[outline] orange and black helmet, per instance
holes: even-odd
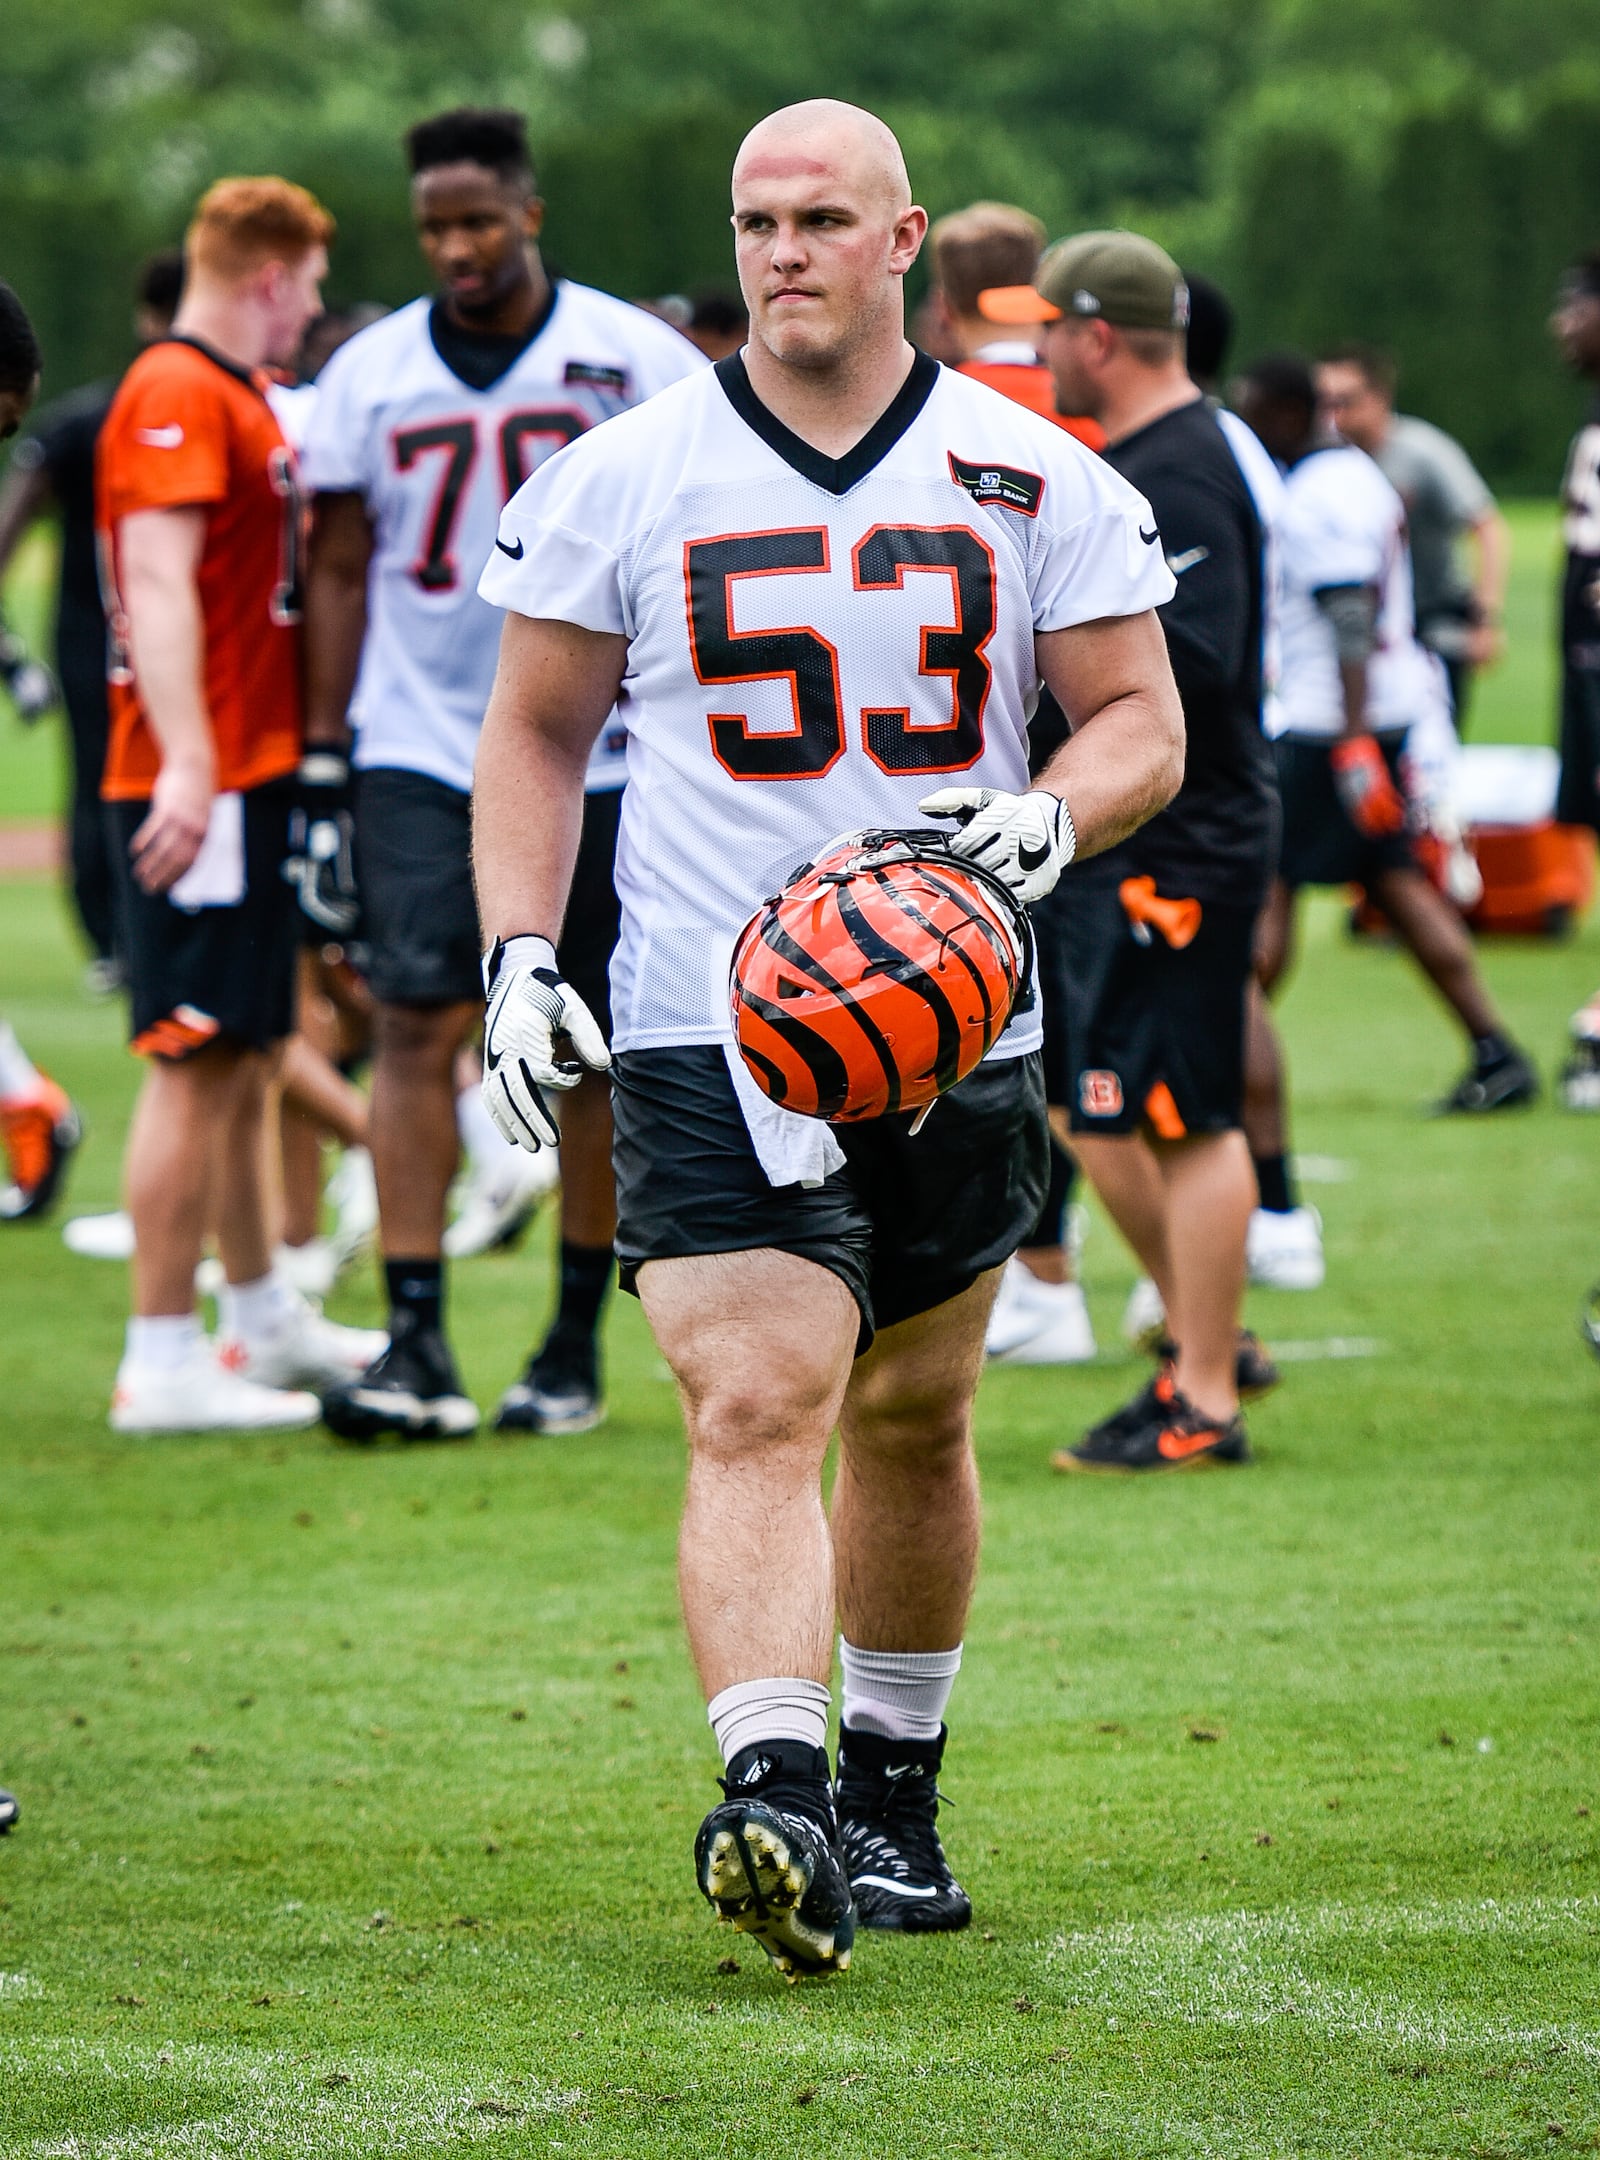
[[[1025,911],[997,878],[952,853],[946,835],[931,830],[850,834],[792,875],[781,894],[758,910],[736,940],[729,979],[735,1040],[754,1079],[775,1103],[838,1124],[923,1109],[976,1068],[1031,990],[1032,938]]]

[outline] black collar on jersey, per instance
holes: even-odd
[[[843,495],[876,468],[915,422],[929,398],[940,372],[939,363],[918,349],[909,372],[888,408],[852,449],[839,459],[824,455],[791,430],[762,403],[751,385],[740,352],[715,364],[715,373],[732,406],[749,427],[790,466],[808,480],[835,495]]]
[[[448,370],[471,389],[484,392],[499,382],[547,327],[557,301],[560,280],[551,275],[545,303],[524,334],[472,330],[451,318],[444,295],[433,300],[429,315],[429,335],[436,352]]]
[[[265,396],[261,372],[247,367],[227,357],[204,340],[190,333],[173,332],[152,342],[156,344],[174,343],[193,349],[258,395]]]

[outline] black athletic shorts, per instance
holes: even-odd
[[[1070,915],[1077,896],[1079,879],[1064,879],[1028,908],[1035,944],[1035,977],[1043,1034],[1042,1059],[1047,1103],[1064,1107],[1070,1099],[1071,1054],[1068,1027],[1070,996]]]
[[[1066,1091],[1051,1100],[1068,1107],[1073,1131],[1117,1135],[1148,1128],[1163,1139],[1232,1130],[1242,1123],[1245,994],[1251,974],[1256,907],[1205,901],[1193,939],[1175,950],[1157,928],[1148,926],[1149,943],[1139,941],[1115,882],[1085,879],[1074,884],[1066,920],[1066,1013],[1070,1060]]]
[[[363,914],[361,969],[376,997],[386,1003],[423,1006],[482,1001],[481,938],[471,874],[470,796],[431,777],[399,769],[376,768],[356,774],[356,855]],[[587,794],[577,860],[558,957],[561,972],[609,1032],[608,964],[620,923],[613,869],[621,789]]]
[[[1282,736],[1273,744],[1282,814],[1279,874],[1289,887],[1371,884],[1374,878],[1391,869],[1415,869],[1419,866],[1409,837],[1405,832],[1376,838],[1365,835],[1351,822],[1336,789],[1331,761],[1333,739]],[[1405,731],[1374,737],[1401,792],[1400,761]]]
[[[773,1248],[806,1258],[836,1274],[851,1291],[862,1313],[858,1353],[870,1346],[873,1332],[944,1304],[1012,1255],[1037,1220],[1049,1179],[1049,1141],[1041,1063],[1037,1054],[987,1062],[938,1102],[915,1138],[907,1114],[832,1128],[848,1161],[819,1187],[770,1186],[756,1157],[720,1047],[702,1045],[620,1052],[613,1066],[614,1161],[618,1209],[617,1251],[622,1288],[635,1292],[638,1269],[651,1259]]]
[[[293,1033],[300,917],[294,891],[282,875],[294,795],[291,785],[276,784],[249,791],[243,796],[244,892],[238,904],[184,910],[164,895],[148,895],[134,880],[129,850],[131,839],[150,811],[146,801],[105,804],[120,944],[128,970],[131,1045],[139,1054],[178,1059],[220,1037],[249,1048],[266,1048]]]

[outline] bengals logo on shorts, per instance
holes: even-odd
[[[1084,1115],[1090,1117],[1111,1117],[1120,1114],[1124,1101],[1122,1086],[1117,1073],[1102,1069],[1091,1069],[1081,1073],[1079,1081],[1080,1108]]]

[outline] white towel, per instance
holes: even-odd
[[[783,1108],[762,1091],[750,1073],[735,1043],[724,1043],[727,1065],[746,1126],[765,1177],[774,1188],[797,1183],[810,1189],[821,1185],[827,1177],[844,1166],[846,1158],[826,1123]]]
[[[242,794],[225,791],[214,798],[204,839],[192,864],[168,890],[167,899],[186,913],[213,906],[237,907],[244,898],[246,884]]]

